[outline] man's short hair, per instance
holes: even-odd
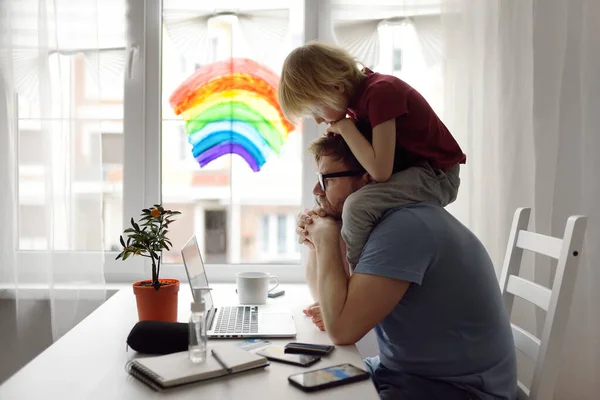
[[[338,160],[342,160],[347,167],[353,170],[365,170],[358,161],[343,138],[339,135],[333,136],[325,136],[316,140],[310,145],[309,150],[313,155],[317,164],[323,156],[331,156]],[[400,146],[396,146],[394,150],[393,173],[399,172],[424,161]],[[372,143],[372,129],[368,120],[359,120],[354,122],[357,128],[363,135],[369,143]]]
[[[351,170],[365,170],[356,158],[347,144],[341,135],[332,135],[330,136],[323,136],[311,143],[309,150],[318,164],[323,156],[330,156],[339,161],[341,161]],[[372,134],[371,126],[367,123],[355,122],[357,128],[367,139],[371,144]]]

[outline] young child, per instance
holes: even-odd
[[[291,119],[312,116],[318,124],[328,123],[327,133],[342,136],[359,162],[377,183],[365,186],[347,198],[342,211],[342,236],[347,245],[347,258],[352,270],[356,265],[371,231],[387,210],[411,203],[430,202],[445,206],[455,200],[460,183],[459,164],[465,163],[466,157],[449,131],[423,97],[407,83],[393,76],[376,73],[366,68],[360,69],[356,60],[341,48],[317,42],[311,42],[292,51],[284,61],[279,88],[279,101],[285,116]]]

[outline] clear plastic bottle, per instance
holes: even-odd
[[[188,351],[190,360],[195,363],[201,363],[206,360],[207,350],[206,314],[205,305],[202,296],[198,296],[196,301],[191,303],[191,314],[189,322],[189,340]]]

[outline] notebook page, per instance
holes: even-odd
[[[238,346],[230,345],[225,346],[220,346],[212,349],[213,352],[217,354],[221,360],[225,362],[225,364],[231,368],[233,373],[239,372],[259,366],[268,364],[268,362],[266,358],[239,348]]]
[[[155,374],[158,381],[165,387],[185,383],[208,379],[224,375],[226,375],[226,372],[214,357],[208,351],[206,362],[195,364],[189,359],[187,351],[155,357],[139,358],[135,361]]]
[[[208,349],[207,356],[205,363],[194,363],[189,360],[187,351],[160,356],[151,357],[136,359],[136,362],[151,372],[162,386],[166,387],[209,379],[227,375],[227,372],[211,353],[211,349]],[[238,372],[269,364],[266,358],[251,353],[232,345],[225,345],[213,349],[218,355],[228,366],[232,368],[232,373]]]

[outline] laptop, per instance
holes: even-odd
[[[237,338],[268,337],[296,337],[296,328],[292,315],[287,308],[280,305],[267,304],[261,305],[215,305],[211,294],[209,290],[205,290],[203,295],[207,313],[207,334],[209,338]],[[208,280],[196,238],[194,235],[186,244],[181,251],[182,256],[193,297],[200,295],[199,291],[194,289],[210,286]]]

